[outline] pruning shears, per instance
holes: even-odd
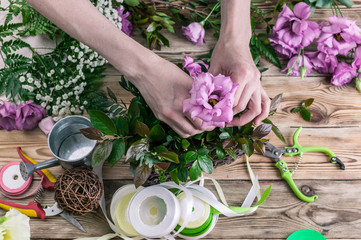
[[[306,152],[321,152],[325,153],[330,156],[330,160],[331,162],[339,165],[340,169],[345,170],[345,166],[342,161],[338,158],[336,156],[331,150],[325,147],[311,146],[304,147],[300,145],[298,141],[298,137],[303,127],[299,127],[296,131],[293,136],[293,141],[294,143],[292,147],[277,148],[268,142],[264,143],[266,147],[266,150],[264,154],[266,156],[273,159],[276,163],[275,165],[279,170],[283,179],[285,179],[288,184],[297,197],[302,200],[308,202],[315,202],[313,201],[319,197],[317,195],[309,196],[304,195],[298,188],[294,182],[292,177],[294,172],[289,170],[286,162],[280,159],[283,155],[288,156],[293,156],[297,155],[302,156]]]

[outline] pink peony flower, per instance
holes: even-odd
[[[196,22],[193,22],[186,27],[182,26],[183,33],[186,37],[188,40],[197,45],[202,45],[204,40],[205,32],[204,28],[203,27],[200,23]]]
[[[4,130],[10,131],[16,129],[16,124],[15,120],[16,116],[16,107],[14,103],[6,101],[3,101],[1,105],[0,106],[0,130],[6,129]]]
[[[329,55],[323,52],[318,52],[306,52],[305,55],[308,56],[309,60],[310,60],[311,64],[316,71],[323,74],[330,74],[334,72],[338,63],[336,56]]]
[[[191,97],[183,101],[183,113],[190,113],[192,119],[199,118],[203,120],[203,124],[202,127],[213,126],[224,128],[225,126],[225,122],[231,122],[233,118],[233,110],[234,96],[239,84],[234,84],[231,78],[220,74],[215,76],[209,73],[200,72],[200,73],[194,76],[194,80],[190,93]]]
[[[335,71],[331,80],[331,84],[332,84],[336,86],[341,86],[352,81],[352,80],[356,75],[356,69],[344,62],[340,62],[337,66]]]
[[[308,57],[307,56],[303,56],[305,57],[299,56],[295,55],[297,56],[293,56],[289,61],[286,68],[281,71],[281,72],[286,73],[291,76],[302,76],[301,71],[302,66],[304,65],[305,73],[304,71],[304,76],[306,76],[313,71],[312,65]],[[304,59],[304,63],[303,60],[303,58]]]
[[[49,117],[44,118],[39,122],[38,127],[47,135],[48,135],[55,123],[55,122],[51,116],[47,116]]]
[[[289,58],[293,55],[298,53],[299,49],[302,49],[312,43],[314,39],[318,37],[320,33],[319,27],[317,23],[312,21],[307,21],[311,13],[310,6],[303,2],[300,2],[294,6],[294,10],[293,12],[284,4],[283,9],[279,15],[276,23],[273,29],[273,37],[269,39],[271,44],[274,48],[281,56],[285,56]]]
[[[16,126],[18,130],[31,130],[35,128],[46,113],[45,109],[41,106],[34,104],[32,104],[32,100],[23,103],[17,106],[16,115]]]
[[[345,17],[329,16],[329,25],[323,24],[320,37],[318,40],[317,45],[318,50],[327,53],[327,54],[337,56],[335,55],[339,54],[346,56],[351,49],[356,47],[357,45],[361,43],[361,29],[356,25],[356,21],[349,20],[349,19]]]
[[[352,64],[352,67],[356,69],[356,70],[360,70],[361,68],[361,46],[360,46],[356,48],[354,55],[354,60]]]
[[[198,73],[201,72],[201,65],[198,63],[194,62],[193,58],[186,56],[184,58],[183,69],[185,69],[189,72],[190,76],[194,76],[193,75]]]
[[[122,31],[129,36],[131,33],[133,29],[132,23],[128,20],[128,18],[130,14],[130,12],[123,14],[124,10],[124,8],[122,8],[118,7],[117,9],[119,17],[121,17],[122,21],[121,20],[122,26]]]

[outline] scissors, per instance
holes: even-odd
[[[264,155],[272,159],[276,162],[275,166],[279,169],[282,177],[288,184],[297,197],[302,200],[308,202],[315,202],[313,201],[319,197],[317,195],[309,196],[304,195],[298,188],[294,182],[292,177],[295,172],[289,170],[286,162],[280,159],[283,155],[288,156],[293,156],[297,155],[302,156],[306,152],[323,152],[330,156],[330,160],[331,162],[339,165],[340,169],[345,170],[345,166],[342,161],[338,158],[336,156],[331,150],[325,147],[310,146],[304,147],[300,145],[298,141],[298,137],[303,127],[299,127],[296,131],[293,136],[293,141],[294,143],[292,147],[277,148],[270,143],[266,142],[265,144],[266,148]]]
[[[57,203],[54,203],[51,207],[47,207],[43,208],[38,201],[40,197],[38,193],[34,201],[30,202],[26,205],[19,204],[7,201],[0,199],[0,207],[6,210],[10,210],[12,208],[16,209],[27,216],[32,217],[44,219],[47,217],[59,215],[65,219],[79,229],[84,232],[86,232],[82,225],[73,217],[66,212],[59,208]],[[40,170],[36,171],[42,178],[42,189],[38,192],[41,193],[46,189],[49,190],[53,190],[56,180],[55,176],[47,169]],[[38,162],[28,156],[18,146],[17,151],[21,159],[25,162],[31,164],[35,164]]]

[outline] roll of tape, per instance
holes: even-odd
[[[194,197],[193,202],[193,213],[191,218],[185,229],[182,230],[179,236],[185,239],[199,239],[204,237],[212,231],[216,224],[218,220],[218,214],[211,213],[211,206],[205,202],[198,198]],[[212,192],[203,186],[195,185],[188,186],[189,189],[198,191],[203,194],[207,197],[212,199],[217,200],[216,196]],[[183,200],[182,193],[178,197],[178,199]],[[184,219],[180,219],[179,224],[180,225]]]
[[[135,184],[128,184],[118,189],[114,194],[111,202],[110,209],[111,217],[115,225],[119,232],[124,232],[124,234],[131,237],[138,236],[139,236],[139,233],[137,233],[129,222],[126,216],[126,212],[129,205],[129,203],[131,199],[137,191],[137,190],[134,185]]]
[[[0,187],[2,191],[6,194],[11,195],[19,195],[23,193],[29,188],[32,181],[32,177],[31,175],[27,181],[26,181],[21,177],[20,168],[19,169],[20,162],[10,162],[3,166],[0,170]]]
[[[139,191],[132,197],[127,210],[127,216],[130,223],[139,234],[145,237],[152,238],[159,238],[170,234],[176,226],[179,220],[181,212],[179,201],[172,192],[161,186],[150,186]]]

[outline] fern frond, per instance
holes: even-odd
[[[14,40],[10,40],[6,42],[5,41],[1,47],[2,52],[4,52],[6,54],[10,53],[12,51],[16,51],[23,48],[31,48],[29,44],[25,42],[20,39],[16,39]]]

